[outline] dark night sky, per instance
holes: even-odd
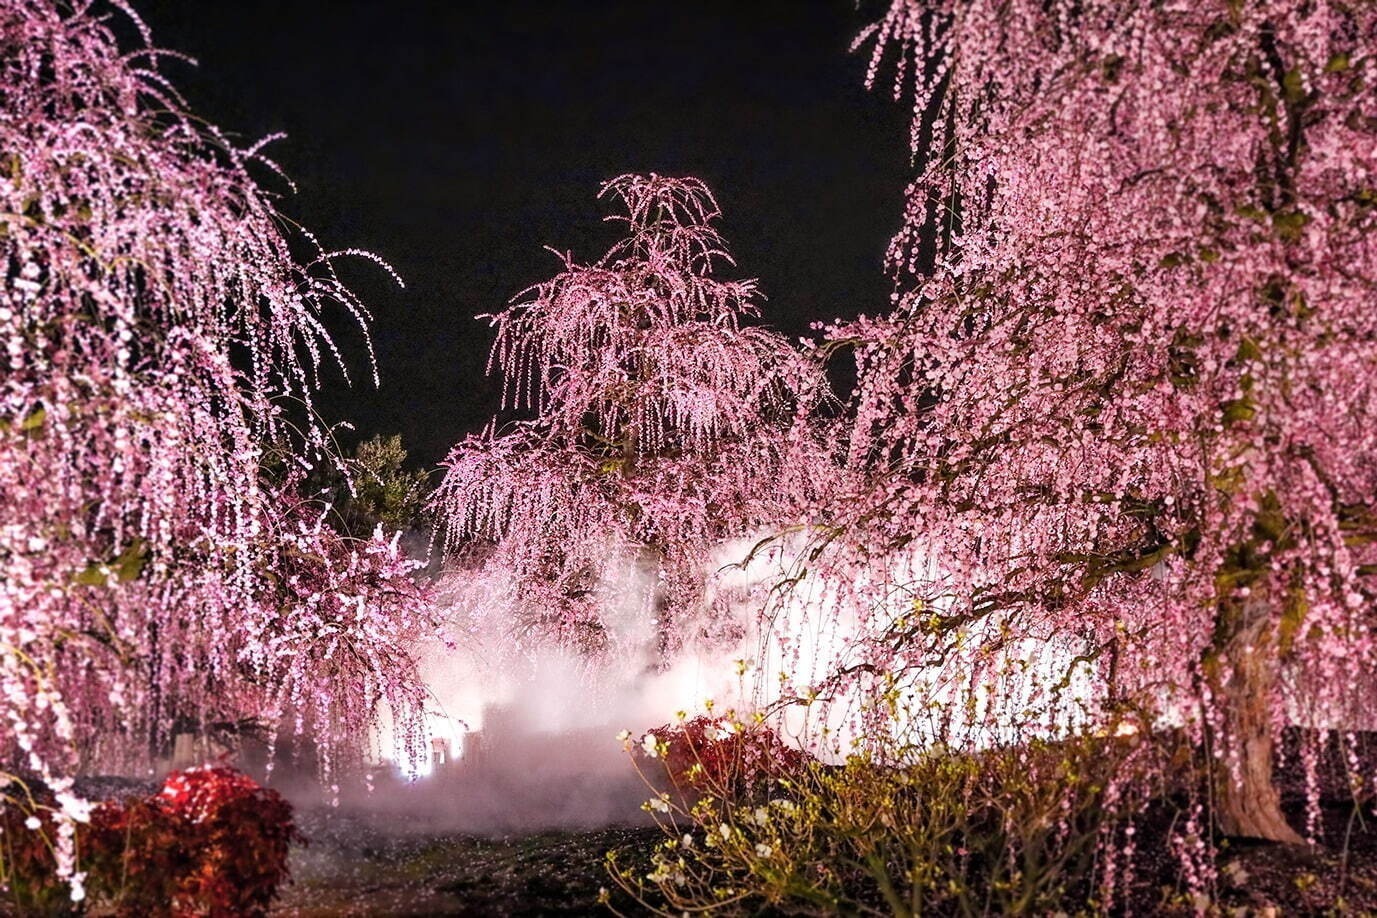
[[[490,331],[472,316],[497,310],[519,290],[555,273],[546,244],[592,261],[611,240],[595,195],[601,181],[629,171],[698,175],[714,189],[725,215],[720,228],[735,251],[741,275],[759,277],[766,296],[764,322],[792,335],[806,334],[810,321],[882,310],[890,290],[881,268],[885,241],[897,226],[908,167],[904,113],[898,105],[861,87],[865,61],[847,47],[864,20],[849,0],[642,0],[638,2],[344,2],[151,0],[138,4],[159,45],[198,57],[200,68],[165,65],[196,111],[244,140],[285,130],[272,153],[300,188],[282,209],[314,231],[327,248],[362,247],[389,259],[408,283],[405,292],[388,287],[376,270],[360,267],[345,276],[372,308],[382,388],[330,379],[322,405],[328,420],[352,419],[361,434],[400,432],[416,460],[433,464],[462,434],[480,428],[497,405],[496,387],[483,376]],[[344,338],[360,371],[357,336]]]

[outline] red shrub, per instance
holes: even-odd
[[[649,731],[665,748],[663,764],[670,782],[680,791],[698,794],[707,793],[726,798],[739,798],[759,792],[774,779],[790,777],[801,769],[807,758],[806,754],[786,744],[775,730],[765,724],[740,724],[729,718],[718,718],[701,715],[681,723],[665,725]]]
[[[56,834],[54,822],[50,815],[57,807],[57,801],[50,791],[35,781],[21,787],[16,784],[0,785],[0,914],[7,914],[4,909],[7,903],[21,914],[61,914],[70,907],[69,887],[58,879],[52,844]],[[39,829],[34,829],[30,820],[38,820]]]
[[[79,869],[86,873],[87,897],[100,908],[122,916],[169,918],[197,915],[224,918],[265,915],[281,884],[287,879],[289,846],[305,841],[294,825],[291,806],[281,795],[228,767],[204,767],[169,774],[160,792],[150,796],[106,801],[93,809],[89,823],[78,832]],[[57,881],[55,860],[42,835],[23,826],[26,817],[19,808],[7,807],[0,811],[0,826],[4,831],[6,865],[13,875],[11,899],[36,914],[60,913],[69,904],[65,885]]]

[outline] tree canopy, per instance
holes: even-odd
[[[713,551],[724,542],[798,519],[821,484],[809,464],[826,453],[814,409],[828,394],[820,365],[778,333],[743,322],[758,314],[755,282],[718,280],[716,269],[733,261],[713,225],[719,208],[707,188],[695,179],[627,175],[607,183],[601,193],[619,207],[611,219],[624,224],[627,236],[590,266],[562,255],[563,270],[490,318],[497,332],[490,365],[503,378],[506,407],[534,411],[535,417],[469,437],[452,451],[434,503],[451,547],[465,546],[474,565],[466,575],[486,602],[515,617],[516,631],[535,643],[548,636],[603,652],[617,642],[604,617],[631,606],[657,627],[663,649],[713,630],[701,607]]]
[[[1230,833],[1292,839],[1270,784],[1272,741],[1287,723],[1344,730],[1372,716],[1367,692],[1333,692],[1336,685],[1372,684],[1377,561],[1377,314],[1372,310],[1377,271],[1377,140],[1371,92],[1377,17],[1369,6],[1338,2],[1177,3],[900,0],[861,41],[874,41],[870,81],[896,48],[895,92],[914,91],[913,143],[921,169],[907,196],[906,223],[889,250],[900,298],[892,315],[837,326],[832,335],[855,346],[860,370],[850,456],[873,474],[875,502],[855,531],[866,552],[920,538],[945,578],[927,591],[945,598],[944,622],[928,632],[900,629],[912,650],[953,634],[1076,634],[1108,701],[1127,697],[1210,740],[1221,756],[1219,816]]]
[[[280,217],[258,175],[281,178],[259,143],[242,148],[192,114],[157,65],[166,54],[149,45],[121,51],[111,22],[89,5],[9,0],[0,5],[0,357],[0,676],[0,760],[65,792],[74,773],[142,766],[165,756],[174,734],[260,722],[271,739],[282,728],[310,736],[326,769],[360,754],[382,709],[389,708],[407,742],[419,747],[422,691],[406,648],[428,627],[425,590],[408,575],[413,566],[383,534],[349,541],[323,524],[324,510],[300,497],[297,486],[311,457],[328,462],[327,435],[316,423],[294,424],[290,404],[310,404],[322,362],[339,359],[327,326],[340,314],[366,334],[367,311],[334,274],[338,257]],[[270,454],[290,454],[286,475],[265,475]],[[115,13],[143,25],[120,3]]]

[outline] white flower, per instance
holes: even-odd
[[[655,758],[659,756],[659,747],[658,740],[653,733],[646,733],[641,741],[641,745],[645,753],[648,757]]]
[[[693,849],[693,839],[692,835],[687,833],[683,835],[681,842],[684,849]]]
[[[724,840],[730,839],[731,833],[731,829],[729,825],[725,823],[722,823],[719,828],[720,834]]]
[[[755,852],[758,857],[763,858],[769,858],[773,852],[772,846],[762,843],[757,843],[755,846]]]
[[[631,735],[630,731],[624,729],[617,734],[616,739],[621,742],[625,742],[630,739]]]
[[[1136,735],[1138,732],[1138,728],[1136,724],[1129,720],[1119,721],[1114,734],[1117,737],[1124,737]]]
[[[56,793],[56,799],[62,811],[72,820],[79,823],[89,823],[93,804],[85,800],[66,792]]]
[[[26,819],[25,824],[26,828],[36,831],[40,829],[41,825],[41,821],[35,816],[31,816]]]
[[[668,802],[667,795],[662,795],[659,797],[654,798],[649,801],[649,806],[657,812],[666,813],[670,812],[671,807]]]

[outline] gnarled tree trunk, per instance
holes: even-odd
[[[1227,658],[1227,675],[1215,680],[1215,693],[1224,719],[1215,742],[1225,755],[1214,763],[1215,814],[1219,829],[1226,835],[1248,837],[1286,843],[1304,843],[1282,814],[1279,794],[1273,776],[1273,746],[1270,715],[1271,689],[1275,682],[1277,662],[1271,649],[1266,607],[1251,602],[1235,613],[1239,616],[1235,631],[1222,648]],[[1237,772],[1231,765],[1238,762]]]

